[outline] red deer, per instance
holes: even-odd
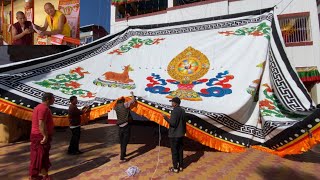
[[[128,66],[124,66],[124,71],[122,73],[118,73],[112,72],[110,71],[105,73],[104,75],[106,80],[119,82],[122,83],[126,83],[133,82],[133,80],[129,78],[129,74],[128,73],[129,71],[133,71],[133,69],[129,66],[131,65],[126,65]]]

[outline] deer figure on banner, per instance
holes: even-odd
[[[109,71],[104,74],[106,80],[119,82],[122,83],[128,83],[133,82],[133,80],[129,78],[129,71],[133,71],[133,69],[129,66],[131,65],[126,65],[128,66],[124,66],[124,71],[122,73],[118,73]]]

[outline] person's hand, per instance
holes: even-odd
[[[26,34],[30,34],[32,31],[28,28],[24,30],[23,33]]]
[[[40,30],[40,26],[39,26],[35,24],[34,23],[34,27],[36,30]]]
[[[34,23],[34,28],[39,31],[41,31],[41,27],[35,24]]]
[[[90,106],[84,106],[82,109],[83,112],[85,112],[89,110],[90,108]]]
[[[33,33],[35,32],[33,28],[31,27],[29,27],[30,32]]]
[[[46,144],[48,139],[46,136],[44,136],[40,143],[42,144]]]
[[[49,33],[51,32],[45,31],[42,32],[38,35],[42,36],[51,35]]]

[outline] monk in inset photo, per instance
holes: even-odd
[[[16,18],[18,22],[12,25],[12,37],[13,41],[12,45],[33,45],[33,33],[34,31],[32,27],[32,23],[31,22],[26,20],[26,16],[25,15],[22,11],[18,11],[16,14]]]
[[[41,36],[48,35],[48,36],[60,34],[69,37],[71,37],[71,28],[67,21],[67,19],[65,15],[60,11],[55,9],[54,5],[48,2],[44,5],[44,9],[47,14],[43,28],[37,25],[35,25],[35,28],[40,31],[42,31],[40,34]],[[47,28],[50,27],[51,31],[47,31]]]

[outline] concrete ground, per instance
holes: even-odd
[[[186,139],[185,142],[184,160],[186,168],[183,172],[176,174],[169,173],[167,168],[171,166],[171,155],[167,135],[167,130],[161,127],[161,147],[158,146],[159,140],[159,126],[153,123],[139,124],[133,125],[131,135],[131,139],[128,148],[129,161],[124,163],[119,163],[119,156],[120,148],[118,142],[118,128],[114,125],[106,124],[105,121],[99,121],[92,124],[84,126],[82,130],[80,147],[84,153],[80,155],[67,155],[66,152],[71,134],[68,129],[57,129],[52,144],[52,148],[50,154],[52,165],[50,172],[54,180],[77,179],[90,179],[94,180],[109,179],[149,179],[153,177],[155,179],[243,179],[292,179],[296,180],[303,179],[307,180],[320,179],[320,146],[316,146],[310,151],[301,155],[294,155],[283,158],[256,150],[250,149],[243,153],[227,153],[219,152],[204,146],[192,140]],[[9,180],[28,179],[29,151],[29,141],[9,144],[0,144],[0,179]],[[140,169],[140,173],[133,177],[127,177],[125,171],[131,166],[136,166]]]

